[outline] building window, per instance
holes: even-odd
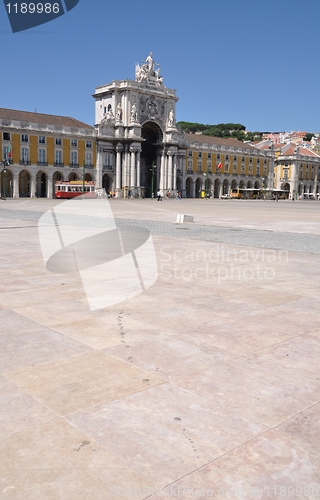
[[[55,141],[55,145],[60,146],[62,145],[62,139],[60,138],[56,138]]]
[[[46,143],[45,136],[39,136],[39,144],[45,144]]]
[[[105,108],[104,106],[104,114],[106,114],[107,110],[106,106]]]
[[[210,161],[208,164],[207,162],[207,171],[210,172],[212,171],[212,166]]]
[[[229,164],[225,164],[224,166],[224,170],[225,172],[229,172]]]
[[[190,149],[188,152],[188,157],[192,157],[193,155],[193,153]]]
[[[21,142],[28,142],[28,135],[26,134],[22,134],[21,137]]]
[[[3,140],[6,141],[10,141],[10,133],[6,132],[3,132]]]
[[[236,173],[237,171],[237,165],[235,164],[233,164],[233,173]]]
[[[78,145],[78,141],[75,139],[71,139],[71,146],[73,147],[77,147]]]
[[[257,158],[257,164],[260,164],[260,160],[261,159]]]
[[[250,156],[249,162],[252,163],[252,158]]]
[[[237,156],[234,156],[234,162],[238,161],[237,160]]]
[[[192,171],[192,161],[188,161],[188,170],[191,171]]]
[[[241,160],[243,163],[245,160],[245,158],[243,156]]]
[[[198,158],[202,158],[202,152],[199,151],[198,154]]]
[[[288,168],[285,168],[284,171],[284,180],[287,181],[288,179]]]
[[[46,159],[46,150],[44,149],[39,149],[38,154],[38,160],[40,164],[41,164],[45,163]]]
[[[9,153],[9,146],[3,146],[3,159],[8,160],[10,160]]]
[[[202,163],[200,160],[198,163],[198,172],[201,172],[202,170]]]
[[[248,170],[251,174],[253,169],[252,167],[252,164],[250,164]]]
[[[29,160],[29,152],[28,148],[21,148],[21,163],[23,164],[27,164]]]
[[[217,154],[217,160],[220,160],[220,154]]]
[[[108,168],[111,164],[110,157],[110,154],[106,154],[105,157],[105,164]]]
[[[92,141],[86,141],[86,148],[92,148]]]
[[[62,151],[60,150],[56,150],[55,153],[55,164],[57,165],[61,165],[62,163]]]
[[[211,153],[208,153],[208,157],[207,155],[208,159],[211,159]]]
[[[87,165],[91,166],[92,164],[92,154],[90,153],[86,153],[86,157],[85,161],[86,165]]]
[[[71,152],[71,159],[70,166],[73,166],[78,165],[78,161],[77,160],[78,156],[77,152]]]
[[[260,166],[257,166],[256,169],[256,175],[260,175]]]
[[[245,166],[244,168],[244,165],[241,165],[241,174],[244,174],[245,171],[244,170]]]

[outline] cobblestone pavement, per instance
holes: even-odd
[[[309,234],[300,234],[285,232],[279,232],[268,230],[251,229],[203,225],[193,223],[183,224],[179,224],[156,221],[115,218],[116,222],[119,227],[145,227],[149,229],[152,235],[164,236],[178,238],[184,238],[228,244],[254,247],[294,251],[320,255],[320,236]],[[44,212],[25,210],[7,210],[0,210],[0,216],[13,221],[16,220],[33,222],[37,222]],[[0,230],[9,226],[1,226],[0,222]],[[13,224],[12,228],[18,227]],[[97,223],[97,219],[93,222]]]

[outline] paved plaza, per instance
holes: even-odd
[[[204,500],[208,498],[289,499],[320,499],[320,202],[311,201],[177,200],[109,200],[118,228],[146,227],[151,233],[158,267],[158,281],[142,293],[113,306],[91,311],[78,273],[55,273],[45,268],[39,239],[38,220],[47,210],[62,202],[46,199],[0,200],[0,340],[1,344],[0,499],[21,500],[89,500],[172,498]],[[176,224],[177,213],[194,216],[194,223]],[[111,283],[105,279],[106,290]]]

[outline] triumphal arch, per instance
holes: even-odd
[[[150,197],[160,189],[164,193],[168,191],[173,195],[182,188],[182,174],[185,170],[185,164],[187,144],[185,137],[176,124],[176,104],[178,100],[176,91],[165,87],[160,72],[160,66],[155,61],[151,52],[141,64],[136,64],[135,73],[135,80],[113,81],[109,84],[97,87],[94,95],[95,101],[95,124],[97,131],[97,169],[96,178],[97,186],[113,192],[118,197]]]

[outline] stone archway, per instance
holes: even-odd
[[[70,181],[74,181],[79,180],[79,176],[74,172],[71,172],[68,177],[69,182]]]
[[[260,190],[261,188],[261,183],[260,181],[256,181],[254,185],[254,189]]]
[[[84,177],[84,180],[88,182],[88,181],[92,181],[93,179],[92,180],[92,175],[90,173],[86,173]]]
[[[163,141],[163,133],[159,125],[154,122],[146,122],[143,126],[141,135],[144,140],[141,145],[140,166],[140,186],[145,188],[145,197],[150,198],[153,186],[153,191],[155,191],[160,187],[156,185],[156,168],[152,168],[152,165],[157,168],[157,153]]]
[[[0,173],[0,196],[3,197],[12,197],[13,191],[12,174],[11,170],[6,169],[6,173],[5,175],[3,169]]]
[[[229,183],[228,179],[224,179],[223,184],[222,194],[224,195],[228,194],[229,188]]]
[[[196,198],[200,198],[201,196],[201,192],[203,188],[203,179],[198,177],[196,180],[195,187],[195,196]]]
[[[186,180],[186,197],[188,198],[192,198],[193,196],[192,188],[193,186],[193,181],[191,177],[188,177]]]
[[[221,183],[220,179],[216,178],[214,182],[214,198],[218,198],[220,197]]]
[[[105,173],[103,176],[102,181],[102,189],[103,187],[106,191],[106,193],[110,193],[110,191],[113,191],[113,180],[111,176],[109,174]]]
[[[45,172],[41,171],[39,171],[36,175],[36,197],[41,198],[39,197],[43,198],[47,197],[47,176]]]
[[[236,179],[233,179],[231,183],[231,190],[235,190],[238,189],[238,183]]]
[[[30,172],[26,170],[23,170],[19,172],[19,196],[20,198],[25,197],[30,197],[31,183],[31,177]]]

